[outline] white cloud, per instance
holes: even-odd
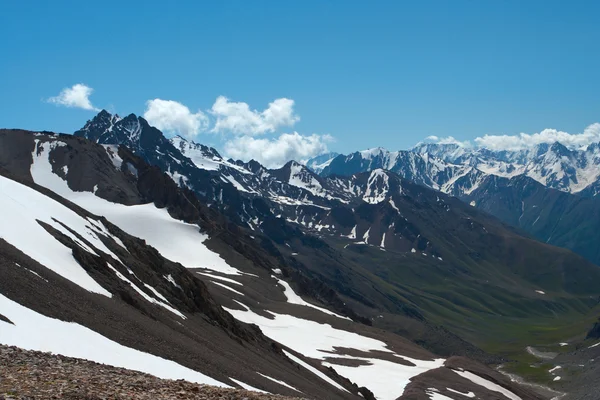
[[[425,142],[431,142],[439,144],[453,144],[457,145],[461,147],[470,147],[471,143],[468,141],[460,141],[451,136],[445,137],[440,138],[440,137],[433,135],[432,135],[425,138]]]
[[[87,110],[99,111],[99,109],[92,105],[91,100],[90,102],[89,97],[93,92],[93,88],[89,87],[84,84],[76,84],[69,88],[64,88],[57,96],[51,97],[47,100],[50,103],[67,107],[75,108],[79,108]]]
[[[555,142],[559,142],[564,145],[571,148],[581,148],[596,142],[600,142],[600,123],[595,123],[586,127],[583,133],[572,134],[554,129],[545,129],[538,133],[529,134],[521,133],[518,135],[487,135],[474,139],[479,146],[494,150],[519,150],[529,148],[539,144],[551,144]]]
[[[309,158],[328,152],[327,143],[332,142],[333,138],[329,135],[321,135],[313,134],[309,136],[304,136],[294,131],[294,133],[285,133],[274,139],[268,139],[264,138],[258,139],[251,136],[244,136],[238,137],[225,143],[225,152],[230,158],[246,160],[254,159],[269,168],[274,168],[279,167],[291,160],[302,162]]]
[[[157,99],[146,101],[146,109],[144,113],[144,118],[152,125],[164,132],[173,133],[188,137],[193,137],[197,135],[202,131],[207,129],[209,122],[208,117],[200,110],[196,113],[192,113],[188,107],[178,102],[170,100]]]
[[[255,110],[251,110],[248,104],[243,102],[233,102],[223,96],[219,96],[211,108],[210,113],[217,119],[212,131],[217,132],[228,132],[245,135],[250,135],[263,134],[269,132],[274,132],[277,128],[285,126],[292,126],[301,119],[294,112],[294,100],[284,98],[280,98],[275,100],[269,104],[268,108],[261,112]]]

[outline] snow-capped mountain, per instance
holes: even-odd
[[[381,168],[392,171],[409,180],[456,197],[532,234],[539,239],[555,245],[566,247],[600,265],[600,256],[597,252],[595,243],[600,239],[600,233],[590,230],[577,228],[575,216],[588,215],[588,220],[582,223],[587,226],[600,223],[596,201],[583,201],[581,197],[594,198],[600,186],[600,144],[593,144],[581,149],[570,149],[558,143],[538,145],[530,149],[515,151],[494,151],[483,148],[472,148],[452,143],[446,144],[422,143],[407,151],[392,152],[379,148],[338,156],[321,172],[322,176],[349,177],[357,173],[372,171]],[[556,207],[551,199],[561,197],[562,207]],[[525,198],[534,186],[539,195]],[[564,192],[564,196],[552,194],[554,190]],[[554,207],[554,213],[545,212],[549,207]]]
[[[203,201],[219,210],[234,221],[253,230],[261,230],[266,221],[282,218],[306,231],[350,237],[353,226],[341,225],[332,215],[339,216],[339,208],[351,209],[353,214],[361,203],[378,204],[389,196],[402,192],[402,185],[397,177],[458,197],[473,205],[498,204],[488,200],[490,177],[509,178],[529,175],[544,176],[546,184],[567,188],[569,179],[562,171],[570,171],[572,177],[582,176],[568,167],[572,162],[580,166],[579,171],[594,171],[593,167],[598,161],[596,155],[598,147],[594,145],[578,153],[559,145],[539,146],[529,151],[508,152],[466,148],[456,144],[421,144],[409,151],[390,152],[382,148],[376,148],[330,159],[323,156],[327,164],[319,174],[299,163],[291,161],[279,169],[269,170],[255,161],[245,162],[224,159],[217,150],[185,139],[179,136],[167,139],[143,119],[132,115],[122,119],[103,111],[75,134],[108,146],[125,145],[146,161],[164,171],[181,187],[190,190]],[[412,235],[406,235],[414,241],[396,245],[404,251],[420,248]],[[370,240],[383,240],[384,232],[369,231]],[[542,238],[560,245],[565,243],[553,241],[559,236]],[[488,206],[487,211],[497,216],[503,215]]]
[[[251,174],[251,172],[242,165],[238,165],[231,160],[225,160],[216,149],[187,140],[180,136],[175,136],[169,140],[182,154],[190,159],[197,168],[205,170],[218,170],[222,167],[235,169],[245,174]]]
[[[353,153],[347,156],[339,155],[321,172],[321,176],[349,176],[353,174],[381,169],[392,171],[406,179],[440,191],[444,185],[469,171],[471,166],[449,163],[425,153],[423,154],[411,151],[399,151],[391,152],[381,148],[372,149]]]
[[[420,143],[411,150],[393,152],[380,148],[357,152],[346,156],[339,156],[330,162],[328,166],[321,171],[320,175],[346,175],[381,168],[393,171],[410,180],[447,193],[459,193],[453,185],[457,178],[471,172],[471,168],[488,175],[492,175],[510,178],[521,175],[527,176],[550,188],[589,197],[595,196],[600,188],[600,144],[596,143],[580,149],[570,149],[557,142],[553,144],[540,144],[530,149],[515,151],[495,151],[483,148],[472,148],[457,144]]]
[[[528,149],[516,151],[493,151],[482,148],[467,148],[457,145],[437,145],[433,144],[417,146],[414,150],[422,154],[429,154],[450,163],[472,166],[487,174],[510,178],[520,175],[525,175],[548,187],[571,193],[575,193],[588,197],[595,196],[598,190],[600,177],[600,144],[595,143],[580,149],[570,149],[560,143],[556,142],[552,144],[541,144]]]
[[[73,304],[75,295],[85,300],[72,320],[130,347],[173,360],[221,384],[317,398],[390,398],[426,398],[437,392],[456,399],[450,388],[482,398],[539,399],[536,395],[511,383],[502,375],[472,361],[499,363],[504,359],[474,345],[503,339],[502,329],[481,329],[508,315],[517,328],[561,314],[586,313],[594,306],[589,299],[599,295],[600,269],[574,254],[527,238],[479,210],[440,191],[481,197],[490,176],[467,161],[466,154],[455,154],[452,162],[419,151],[393,152],[377,149],[334,158],[320,175],[294,160],[279,169],[268,169],[256,162],[225,160],[215,149],[178,137],[168,138],[135,114],[122,118],[102,111],[73,137],[18,131],[0,131],[0,175],[62,204],[80,217],[65,217],[70,212],[30,208],[31,218],[10,224],[25,226],[22,231],[3,226],[2,237],[24,254],[15,262],[57,285],[82,285],[65,304]],[[125,320],[127,328],[140,318],[136,312],[162,321],[120,334],[121,327],[112,330],[85,318],[87,301],[96,309],[103,307],[85,293],[92,289],[116,300],[105,320]],[[52,302],[36,303],[39,296],[23,299],[14,293],[37,278],[33,273],[23,282],[12,269],[0,292],[27,309],[54,316],[52,304],[60,303],[62,289],[49,292]],[[12,188],[3,190],[7,212],[16,219],[21,206],[29,204]],[[0,300],[0,316],[25,324],[17,316],[29,311],[5,307]],[[26,245],[28,232],[35,232],[39,249]],[[530,341],[543,339],[524,336],[516,351],[522,351]],[[0,258],[10,254],[0,242]],[[134,337],[149,337],[150,343],[135,341]],[[37,293],[47,293],[40,281]],[[231,363],[240,353],[242,363]],[[255,323],[261,330],[241,324]]]
[[[132,147],[117,146],[104,134],[103,145],[80,137],[0,130],[0,211],[3,223],[0,227],[0,342],[77,357],[145,372],[167,378],[313,398],[350,399],[354,398],[387,399],[423,397],[438,393],[471,393],[480,398],[539,400],[539,395],[516,385],[501,374],[467,358],[449,356],[460,352],[482,360],[494,358],[467,342],[426,322],[418,306],[406,291],[401,297],[385,290],[380,279],[354,262],[354,248],[394,251],[396,239],[416,244],[419,251],[398,252],[398,261],[409,256],[422,265],[438,265],[443,262],[433,249],[441,240],[425,237],[420,208],[438,207],[431,220],[443,219],[464,207],[436,197],[435,192],[404,181],[389,171],[378,170],[353,177],[351,181],[323,180],[295,162],[283,170],[267,172],[248,163],[254,173],[282,174],[291,184],[282,188],[301,192],[343,190],[358,207],[354,211],[339,200],[315,195],[341,211],[330,210],[332,219],[346,225],[345,213],[357,219],[343,240],[349,247],[345,255],[322,240],[295,229],[296,224],[269,216],[251,231],[232,225],[224,215],[197,198],[175,174],[148,164],[138,153],[152,159],[160,155],[186,162],[175,153],[167,153],[172,142],[157,141],[167,147],[155,149],[157,155],[150,156],[151,146],[144,137],[148,127],[141,122],[137,135],[123,137]],[[419,341],[444,350],[445,356],[436,355],[380,326],[370,327],[382,312],[390,319],[409,320],[416,331],[429,333]],[[241,191],[242,196],[257,199],[259,194]],[[228,173],[232,167],[220,164],[218,171]],[[200,148],[203,157],[219,157]],[[485,224],[492,234],[501,227]],[[368,317],[353,311],[358,304]],[[117,119],[112,131],[122,130]]]
[[[326,167],[328,166],[333,159],[339,155],[339,153],[333,152],[329,152],[312,158],[307,161],[305,165],[311,170],[318,174]]]

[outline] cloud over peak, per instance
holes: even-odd
[[[180,134],[187,137],[193,137],[197,135],[208,128],[209,123],[209,119],[203,112],[199,110],[195,113],[191,112],[188,107],[176,101],[170,100],[156,99],[146,101],[146,108],[143,116],[149,123],[162,131],[173,134]]]
[[[224,149],[226,154],[231,158],[248,160],[253,159],[270,168],[280,167],[288,161],[295,160],[301,162],[313,157],[328,152],[327,143],[333,142],[333,138],[329,135],[322,135],[314,134],[306,136],[301,135],[296,132],[291,133],[284,133],[277,137],[272,139],[262,138],[257,138],[250,136],[241,136],[233,139],[225,143]]]
[[[583,132],[574,134],[554,129],[545,129],[538,133],[529,134],[525,133],[521,133],[517,135],[486,135],[474,139],[478,146],[494,150],[510,150],[515,151],[530,148],[540,144],[550,144],[558,142],[567,147],[574,148],[581,148],[596,142],[600,142],[600,123],[594,123],[585,128]]]
[[[426,143],[447,144],[452,144],[456,145],[460,147],[470,147],[471,145],[472,144],[468,141],[460,141],[451,136],[445,137],[440,137],[433,135],[426,137],[424,142]]]
[[[78,108],[95,111],[99,111],[99,109],[93,106],[89,98],[93,92],[93,88],[89,87],[84,84],[78,83],[71,87],[63,88],[61,92],[57,96],[51,97],[47,99],[48,102],[59,106],[63,106],[73,108]]]
[[[558,142],[571,149],[578,149],[583,148],[591,144],[600,142],[600,123],[594,123],[585,128],[583,132],[574,134],[554,129],[545,129],[537,133],[530,134],[522,133],[515,135],[496,135],[488,134],[474,139],[475,146],[491,150],[500,151],[504,150],[513,151],[525,150],[541,144],[551,144]],[[451,136],[445,137],[440,137],[433,135],[428,137],[423,141],[418,144],[430,143],[443,144],[453,144],[463,147],[474,147],[469,141],[460,141]]]
[[[254,135],[275,132],[278,128],[286,126],[290,127],[300,120],[299,116],[294,113],[294,100],[283,98],[277,99],[270,103],[264,111],[251,110],[248,104],[244,102],[233,102],[224,96],[219,96],[211,108],[210,112],[216,119],[215,124],[211,131],[218,132],[229,132],[242,135]]]

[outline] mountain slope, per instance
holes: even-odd
[[[201,169],[197,167],[182,170],[181,175],[186,176],[186,181],[174,179],[182,186],[191,188],[203,201],[213,205],[240,224],[265,233],[278,244],[287,245],[285,231],[295,224],[303,231],[323,235],[340,235],[362,238],[369,232],[369,240],[362,240],[370,244],[374,241],[384,245],[386,250],[400,250],[404,252],[419,252],[432,247],[414,225],[413,221],[397,222],[396,233],[404,230],[404,235],[387,232],[367,229],[363,230],[350,220],[357,219],[356,210],[364,213],[365,203],[379,204],[404,184],[382,172],[345,177],[338,175],[320,177],[299,164],[292,162],[278,170],[267,170],[255,162],[244,163],[228,161],[250,173],[242,173],[221,163],[210,175],[200,175]],[[487,175],[471,166],[447,163],[426,153],[416,151],[391,153],[380,148],[347,156],[337,156],[325,171],[335,171],[338,164],[346,168],[346,173],[380,168],[396,170],[402,176],[424,186],[438,187],[455,195],[465,195],[474,191]],[[147,161],[170,173],[185,162],[174,163],[170,161],[187,159],[183,154],[172,154],[169,146],[161,147],[165,140],[154,140],[152,146],[141,146],[149,140],[143,138],[146,133],[153,138],[157,137],[144,120],[138,117],[142,128],[139,141],[132,146]],[[471,239],[458,241],[454,253],[460,257],[477,253],[468,247],[477,240],[477,234]],[[442,220],[429,222],[432,226],[445,220],[458,221],[462,218],[451,213],[438,216]],[[110,137],[111,133],[92,133],[84,128],[78,135],[85,131],[89,138]],[[402,198],[414,198],[412,205],[421,201],[422,194],[405,193]],[[444,204],[444,200],[432,191],[426,197],[438,204]],[[108,125],[93,121],[105,119],[110,115],[101,113],[86,125]],[[465,158],[465,152],[458,148],[453,161]],[[511,262],[506,260],[506,254],[500,254],[499,264],[505,265]],[[204,149],[205,153],[218,158],[216,151]],[[399,208],[392,204],[396,199],[392,197],[388,209]],[[440,239],[438,246],[444,246],[449,239]],[[177,138],[178,148],[182,148],[183,139]],[[287,221],[279,228],[277,218]],[[110,144],[118,144],[119,137],[110,140]],[[184,146],[198,148],[202,145],[189,144]],[[484,218],[481,214],[476,217],[470,215],[466,218]],[[426,211],[418,217],[431,216]],[[452,149],[450,145],[444,148],[445,153]],[[592,276],[596,271],[589,266]],[[358,232],[351,232],[355,226]],[[437,232],[430,236],[440,236]],[[232,180],[237,184],[229,185]]]
[[[597,228],[600,217],[600,201],[595,198],[587,198],[552,189],[548,189],[533,179],[523,176],[518,176],[510,179],[493,176],[487,176],[475,190],[460,197],[464,200],[510,224],[518,227],[544,242],[569,249],[600,265],[600,250],[597,245],[600,238]]]
[[[326,307],[336,302],[337,294],[325,285],[316,286],[302,268],[280,253],[272,242],[260,232],[248,232],[232,224],[217,211],[204,205],[187,189],[178,187],[170,177],[125,149],[99,145],[81,138],[16,131],[0,131],[0,148],[10,149],[8,158],[0,158],[2,219],[11,218],[11,225],[3,224],[0,245],[0,325],[0,342],[78,357],[148,372],[165,377],[182,377],[198,382],[257,388],[275,393],[322,398],[356,398],[358,393],[372,399],[370,389],[381,399],[401,397],[410,378],[416,378],[425,371],[452,371],[452,365],[397,335],[362,324]],[[512,384],[507,378],[465,359],[471,370],[485,369],[487,385],[493,382],[524,399],[538,399],[536,395]],[[493,398],[486,386],[455,375],[456,384],[485,398]],[[300,289],[327,300],[326,305],[317,305],[312,297],[295,293]],[[338,303],[341,312],[360,320],[350,307]],[[443,387],[428,386],[427,390],[447,391],[455,383],[446,381]],[[231,314],[241,321],[258,324],[261,328],[236,321]]]
[[[598,267],[567,251],[540,243],[461,202],[426,187],[434,184],[447,191],[459,188],[464,194],[473,191],[488,175],[469,165],[448,165],[442,160],[413,152],[390,155],[378,149],[353,156],[359,169],[396,166],[400,172],[417,175],[423,170],[428,172],[417,185],[383,169],[346,176],[337,175],[319,176],[294,161],[277,170],[268,170],[256,162],[226,162],[244,168],[243,172],[222,163],[208,171],[185,162],[183,153],[171,154],[169,149],[154,146],[141,149],[135,145],[137,155],[167,172],[182,189],[190,189],[208,209],[222,213],[240,227],[247,227],[253,236],[260,238],[264,251],[286,265],[278,269],[298,283],[298,293],[316,298],[336,312],[399,334],[442,356],[465,355],[488,363],[511,359],[520,360],[515,368],[527,367],[526,374],[533,373],[525,349],[532,341],[551,342],[563,339],[565,335],[578,335],[588,330],[588,322],[597,318]],[[174,176],[174,169],[185,177]],[[552,378],[549,373],[540,380]],[[266,327],[269,321],[259,320]]]
[[[389,152],[383,149],[353,153],[348,156],[339,156],[323,171],[321,175],[336,174],[349,175],[381,168],[386,168],[418,183],[454,196],[497,217],[507,223],[520,228],[542,241],[572,250],[599,265],[600,257],[595,244],[599,238],[594,227],[600,222],[597,199],[588,199],[595,195],[600,171],[599,144],[592,144],[585,149],[573,150],[559,144],[538,146],[530,150],[512,151],[491,151],[483,148],[473,149],[454,144],[442,144],[422,143],[408,152]],[[415,157],[407,158],[409,152],[416,153]],[[429,169],[427,165],[437,165],[435,169]],[[405,154],[401,158],[396,154]]]

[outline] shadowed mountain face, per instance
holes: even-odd
[[[600,232],[597,228],[600,221],[600,199],[583,197],[548,188],[528,177],[520,176],[509,179],[495,176],[488,176],[481,183],[477,189],[460,197],[466,202],[470,203],[479,208],[514,226],[519,227],[541,241],[572,250],[600,266],[600,249],[597,244],[600,240]]]

